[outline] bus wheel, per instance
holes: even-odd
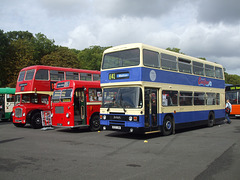
[[[215,116],[213,112],[210,112],[208,118],[208,125],[207,123],[208,127],[213,127],[213,126],[215,122]]]
[[[14,123],[13,122],[14,126],[19,127],[24,127],[25,125],[26,124]]]
[[[168,115],[168,116],[165,117],[163,123],[162,133],[164,136],[168,136],[168,135],[172,134],[173,130],[173,122],[172,117]]]
[[[37,129],[42,128],[42,121],[40,112],[38,112],[34,114],[31,119],[31,124],[34,129]]]
[[[13,117],[12,116],[13,112],[11,112],[10,117],[10,122],[13,122]]]
[[[100,120],[99,116],[95,115],[97,116],[93,116],[95,117],[91,118],[90,123],[90,130],[92,131],[96,131],[100,130]]]

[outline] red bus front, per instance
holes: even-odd
[[[53,104],[52,105],[52,126],[62,127],[79,128],[79,127],[84,128],[89,128],[93,131],[99,130],[100,126],[99,120],[99,116],[101,101],[102,94],[99,81],[94,82],[80,81],[76,81],[70,80],[72,81],[64,81],[58,82],[55,88],[52,99]]]
[[[30,123],[34,128],[37,128],[42,127],[41,114],[40,112],[43,110],[46,111],[50,111],[51,109],[50,103],[51,99],[52,98],[48,95],[38,94],[22,94],[17,96],[16,100],[17,98],[19,101],[19,103],[14,106],[13,111],[13,121],[14,125],[18,127],[22,127],[25,126],[26,123]]]

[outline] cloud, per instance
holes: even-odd
[[[60,18],[60,17],[67,18],[75,16],[78,16],[82,14],[87,13],[90,8],[91,7],[89,2],[85,0],[38,0],[38,4],[45,10],[49,17]]]
[[[240,75],[240,66],[238,66],[239,58],[240,60],[239,56],[234,56],[230,57],[210,57],[210,59],[215,60],[213,59],[217,59],[219,64],[222,64],[224,67],[227,73],[232,74],[236,74]]]
[[[221,24],[217,25],[195,24],[193,25],[188,27],[181,37],[181,42],[180,47],[187,52],[199,56],[203,55],[208,56],[224,57],[231,56],[240,56],[240,51],[237,49],[240,49],[240,33],[238,29],[238,27],[232,26],[228,26]]]
[[[149,1],[143,0],[100,0],[102,1],[95,0],[94,2],[96,10],[97,13],[108,17],[120,17],[124,16],[135,17],[158,17],[167,13],[173,9],[173,7],[176,7],[182,1],[176,0],[167,1],[165,0],[157,0],[159,1],[151,0],[147,0]]]
[[[174,41],[178,41],[178,37],[173,33],[165,29],[162,25],[162,23],[157,20],[150,18],[144,17],[146,18],[124,17],[118,18],[108,18],[96,17],[94,22],[90,23],[92,24],[85,23],[78,26],[72,31],[69,33],[69,37],[68,41],[63,44],[67,46],[81,49],[91,45],[112,46],[123,44],[140,42],[144,43],[158,46],[163,47],[167,46],[172,46],[175,44]]]
[[[218,23],[222,22],[228,24],[235,24],[240,22],[240,1],[238,0],[200,0],[200,2],[198,5],[198,11],[199,13],[197,18],[199,22],[214,23]]]
[[[204,57],[211,61],[223,64],[229,72],[237,72],[240,76],[238,64],[240,53],[240,30],[240,1],[236,0],[198,0],[194,1],[186,0],[174,0],[170,1],[160,0],[156,1],[152,0],[147,1],[143,0],[68,0],[24,0],[20,1],[16,0],[2,0],[0,14],[1,28],[5,31],[12,31],[27,30],[34,34],[40,32],[44,34],[49,38],[55,40],[56,44],[66,46],[70,48],[83,49],[93,45],[106,46],[114,46],[122,44],[140,42],[162,48],[173,47],[180,48],[182,52],[195,57]]]

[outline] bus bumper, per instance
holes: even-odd
[[[144,127],[126,127],[122,126],[110,125],[112,126],[101,125],[101,130],[108,130],[117,131],[126,132],[135,133],[139,133],[141,134],[145,132],[146,131]]]

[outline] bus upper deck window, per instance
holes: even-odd
[[[158,53],[153,51],[147,50],[144,49],[143,52],[143,62],[145,66],[155,67],[159,68],[160,66],[159,55]]]
[[[25,81],[26,80],[32,80],[35,72],[35,69],[30,69],[32,70],[28,70],[26,73]]]
[[[25,75],[25,71],[21,71],[19,75],[19,77],[18,82],[23,81]]]
[[[45,69],[41,69],[37,71],[35,77],[36,80],[48,80],[49,79],[48,76],[48,70]]]

